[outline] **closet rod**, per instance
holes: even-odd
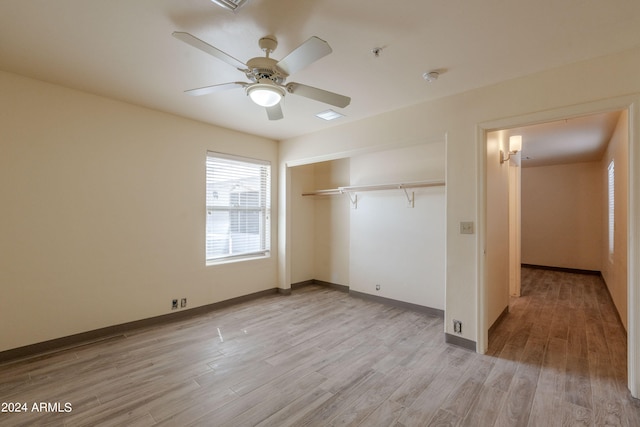
[[[302,193],[302,196],[320,196],[337,195],[344,194],[344,191],[342,191],[338,188],[334,189],[320,190],[318,190],[311,192],[306,192]]]
[[[403,183],[385,184],[364,185],[360,186],[355,186],[339,187],[339,189],[345,192],[355,192],[372,191],[385,190],[398,189],[419,188],[423,187],[444,186],[446,181],[442,180],[432,180],[430,181],[424,181]]]
[[[302,193],[302,196],[312,196],[335,195],[354,192],[375,191],[383,190],[415,188],[439,186],[445,186],[445,180],[431,180],[429,181],[422,181],[402,183],[365,185],[359,186],[349,186],[339,187],[334,189],[320,190]]]

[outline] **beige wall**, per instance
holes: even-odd
[[[570,65],[453,96],[419,104],[359,121],[329,128],[324,131],[289,139],[281,142],[281,172],[286,172],[286,166],[309,161],[347,156],[356,153],[404,146],[439,140],[446,134],[447,145],[446,166],[447,194],[446,221],[446,303],[445,326],[447,332],[452,333],[452,318],[463,321],[463,337],[475,341],[487,331],[478,328],[479,294],[479,266],[484,261],[477,235],[460,235],[458,222],[473,220],[478,226],[479,210],[483,203],[478,196],[483,189],[481,163],[484,147],[479,128],[486,123],[495,123],[519,116],[528,116],[533,121],[543,113],[551,110],[566,109],[615,97],[630,95],[640,92],[640,48]],[[284,196],[279,204],[284,210],[280,219],[281,243],[287,241],[289,229],[287,208],[289,201]],[[287,253],[290,248],[282,246],[280,286],[286,287],[288,264]],[[445,76],[438,82],[446,83]],[[286,190],[286,181],[281,189]]]
[[[603,192],[600,161],[522,168],[521,198],[522,208],[521,226],[522,234],[522,263],[535,265],[601,271],[602,223],[602,192]]]
[[[349,185],[349,158],[298,166],[291,168],[292,233],[291,274],[291,284],[298,283],[313,279],[325,281],[330,283],[349,286],[349,200],[346,195],[324,196],[302,196],[302,193],[323,189],[330,189]]]
[[[485,321],[488,326],[492,325],[508,305],[509,301],[509,173],[510,162],[500,163],[500,150],[507,152],[509,142],[505,140],[504,132],[496,131],[487,134],[486,160],[487,218],[486,261],[487,265],[486,298],[487,308],[485,314]]]
[[[3,305],[0,311],[0,351],[103,327],[169,313],[172,299],[186,297],[190,308],[277,287],[277,258],[205,267],[205,158],[207,149],[269,160],[273,166],[273,194],[277,196],[277,144],[272,141],[215,127],[92,95],[0,72],[0,283]],[[274,201],[273,250],[277,250],[277,206]]]
[[[521,296],[521,197],[521,173],[522,169],[519,164],[521,153],[517,153],[514,157],[514,163],[510,162],[509,171],[509,294],[512,296]],[[515,162],[517,157],[518,163]]]
[[[446,187],[440,187],[408,189],[409,195],[414,194],[414,207],[409,209],[406,194],[401,190],[389,190],[358,193],[358,207],[350,210],[350,288],[356,291],[442,310],[444,309],[445,287],[445,223]],[[438,142],[359,155],[351,158],[351,185],[367,185],[445,179],[445,142]],[[380,285],[380,290],[376,290],[376,285]]]
[[[314,165],[303,165],[291,169],[291,189],[292,197],[291,199],[293,215],[291,220],[292,226],[292,243],[294,247],[291,254],[291,283],[298,283],[310,280],[315,278],[314,259],[316,246],[314,229],[315,227],[315,208],[316,204],[313,197],[303,197],[301,193],[315,189],[315,172]]]
[[[628,112],[624,110],[619,120],[606,152],[601,162],[600,175],[603,190],[602,205],[602,236],[601,255],[602,274],[624,326],[628,329],[627,256],[627,240],[628,230],[627,226],[628,192],[628,161],[629,157],[628,148]],[[608,165],[614,159],[615,183],[614,198],[615,202],[614,213],[614,249],[613,256],[609,257],[608,242],[608,216],[607,179]]]
[[[314,242],[316,246],[313,260],[314,264],[315,279],[339,285],[349,286],[350,246],[350,227],[349,214],[351,207],[350,199],[346,194],[337,196],[321,197],[315,198],[315,207]],[[350,185],[350,160],[346,158],[332,161],[319,163],[314,166],[316,174],[315,189],[330,189]]]

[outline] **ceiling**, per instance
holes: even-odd
[[[403,107],[586,59],[628,49],[640,45],[640,0],[566,0],[508,1],[418,0],[392,1],[370,0],[251,0],[234,14],[206,0],[2,0],[0,7],[0,70],[7,71],[237,130],[279,140],[317,131]],[[183,94],[184,90],[221,83],[246,80],[244,75],[229,65],[170,36],[175,31],[186,31],[244,62],[263,53],[256,42],[265,35],[275,35],[280,44],[271,57],[280,59],[313,35],[328,41],[334,52],[294,74],[288,80],[351,96],[351,104],[344,109],[333,108],[346,116],[330,123],[313,116],[330,106],[289,93],[283,100],[283,120],[269,121],[263,108],[252,103],[241,88],[194,98]],[[441,77],[433,83],[424,82],[423,72],[438,70]],[[379,57],[371,51],[381,47]]]
[[[514,135],[522,135],[522,149],[519,155],[521,167],[532,167],[571,163],[597,161],[601,159],[614,132],[621,113],[620,111],[613,111],[604,113],[572,118],[500,131],[504,133],[505,140]]]

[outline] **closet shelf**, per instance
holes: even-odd
[[[354,186],[345,186],[332,189],[316,190],[317,191],[306,192],[302,193],[302,196],[316,196],[337,195],[347,193],[371,191],[402,189],[419,188],[423,187],[444,186],[446,182],[443,180],[431,180],[427,181],[420,181],[404,183],[381,184]]]
[[[356,193],[352,197],[352,193],[370,191],[391,190],[395,190],[399,189],[403,191],[407,199],[408,207],[414,207],[414,195],[413,191],[410,196],[406,189],[440,186],[445,186],[445,180],[430,180],[428,181],[422,181],[403,183],[381,184],[354,186],[346,186],[333,189],[316,190],[316,191],[302,193],[302,196],[325,196],[347,194],[352,204],[353,208],[357,208],[358,198]]]

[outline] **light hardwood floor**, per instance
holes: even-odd
[[[22,361],[0,365],[0,402],[28,403],[28,413],[0,413],[1,426],[149,426],[153,425],[182,426],[336,426],[340,425],[397,426],[459,425],[464,426],[598,426],[605,425],[640,426],[640,405],[626,389],[626,338],[602,281],[594,276],[525,269],[523,273],[523,296],[512,301],[510,313],[493,331],[487,356],[444,343],[442,319],[351,297],[345,293],[315,285],[295,290],[290,297],[274,295],[163,326],[141,329],[102,341]],[[33,402],[71,403],[71,413],[32,413]]]

